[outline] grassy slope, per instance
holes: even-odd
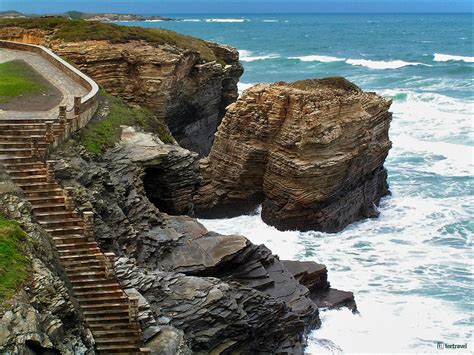
[[[109,104],[110,111],[106,118],[99,121],[92,120],[86,127],[81,130],[80,137],[81,142],[89,152],[96,154],[102,154],[107,148],[112,146],[119,141],[121,133],[120,125],[137,126],[143,128],[145,131],[157,134],[164,143],[174,143],[174,140],[165,123],[158,120],[149,110],[139,107],[130,107],[120,99],[108,94],[104,91],[101,91],[101,95],[105,96]]]
[[[18,288],[28,277],[30,273],[31,265],[30,260],[24,255],[23,250],[24,245],[26,242],[26,236],[17,223],[0,217],[0,303],[13,295]]]
[[[39,93],[47,89],[47,88],[36,80],[36,74],[30,66],[21,61],[10,61],[8,62],[0,63],[0,103],[5,103],[16,97],[27,94]]]
[[[222,58],[217,58],[212,49],[208,46],[206,42],[200,39],[180,34],[173,31],[157,28],[149,28],[122,26],[114,24],[93,21],[75,20],[71,20],[59,17],[49,17],[45,18],[29,18],[7,19],[0,19],[0,27],[20,27],[30,29],[36,28],[47,30],[55,30],[53,38],[61,39],[73,42],[88,40],[107,40],[113,43],[124,43],[133,40],[144,40],[152,44],[157,45],[168,43],[180,47],[195,50],[200,52],[202,58],[207,61],[212,61],[217,60],[221,62]]]

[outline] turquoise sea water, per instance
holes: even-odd
[[[256,243],[264,243],[283,258],[320,261],[327,264],[332,287],[354,291],[361,315],[353,315],[347,310],[322,312],[323,327],[310,335],[308,352],[448,352],[436,348],[437,342],[468,344],[468,352],[474,351],[472,339],[473,313],[473,264],[472,237],[474,229],[473,214],[473,146],[474,88],[473,25],[471,15],[419,15],[339,15],[179,16],[184,22],[135,22],[126,24],[150,27],[162,27],[214,41],[229,44],[239,49],[245,69],[240,86],[242,90],[254,83],[295,80],[337,75],[345,76],[364,89],[374,91],[393,99],[392,109],[394,116],[390,133],[393,147],[386,162],[392,195],[382,200],[380,219],[357,222],[336,235],[314,232],[301,233],[294,231],[280,232],[264,224],[258,215],[224,220],[202,220],[208,229],[223,233],[237,233],[245,235]]]

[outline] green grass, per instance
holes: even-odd
[[[47,88],[42,84],[37,81],[38,74],[28,65],[24,61],[13,61],[0,63],[0,103],[5,103],[13,99],[13,98],[27,94],[31,94],[43,92]]]
[[[149,110],[139,107],[130,107],[120,99],[113,96],[102,90],[101,95],[105,96],[109,103],[110,111],[106,118],[99,121],[91,121],[86,127],[81,130],[80,139],[83,146],[90,152],[99,155],[104,152],[107,148],[111,147],[120,140],[121,132],[121,125],[136,126],[143,128],[146,131],[156,134],[165,144],[174,143],[174,139],[170,133],[165,123],[156,118]]]
[[[27,256],[23,252],[26,242],[27,244],[26,235],[17,223],[0,217],[0,303],[14,295],[17,289],[26,281],[30,274],[31,268],[31,263]]]
[[[300,89],[304,90],[321,89],[341,89],[347,91],[360,91],[360,88],[351,82],[346,79],[342,77],[326,77],[328,78],[316,79],[311,79],[296,81],[291,84],[291,86]]]
[[[71,20],[61,17],[54,17],[38,18],[0,19],[0,27],[18,27],[30,29],[35,28],[54,31],[52,35],[51,39],[60,39],[73,42],[89,40],[107,40],[113,43],[125,43],[134,40],[144,40],[153,45],[168,44],[197,51],[201,54],[202,60],[211,61],[219,60],[220,63],[226,63],[223,59],[216,57],[212,49],[208,46],[206,42],[200,39],[180,34],[173,31],[157,28],[148,28],[125,26],[121,26],[114,24],[93,21],[75,20]]]

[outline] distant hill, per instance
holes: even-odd
[[[27,16],[17,11],[11,10],[7,10],[9,11],[0,11],[0,18],[22,18],[27,17]]]
[[[77,11],[69,11],[64,13],[54,14],[46,14],[42,15],[34,14],[25,14],[12,10],[7,11],[0,11],[0,18],[15,18],[38,17],[65,17],[74,20],[99,21],[103,22],[128,21],[172,21],[175,19],[159,16],[147,16],[132,14],[106,13],[88,13]]]

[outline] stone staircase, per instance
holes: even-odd
[[[87,325],[94,337],[97,352],[101,354],[148,354],[149,350],[140,347],[141,343],[140,329],[138,323],[138,300],[128,298],[117,281],[113,267],[113,254],[103,254],[92,234],[92,212],[79,213],[74,207],[70,190],[61,188],[54,178],[54,161],[44,161],[48,148],[65,137],[65,124],[62,120],[28,119],[6,119],[0,119],[0,164],[4,166],[14,182],[23,189],[26,197],[31,204],[38,223],[48,232],[53,240],[59,254],[60,260],[69,279]]]

